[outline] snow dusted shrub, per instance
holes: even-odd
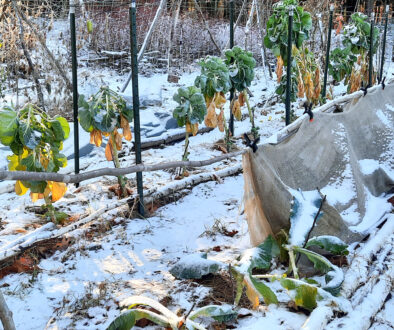
[[[133,111],[122,97],[107,87],[101,87],[98,93],[85,100],[85,95],[80,95],[79,100],[79,120],[80,124],[84,130],[90,133],[90,143],[100,147],[104,136],[109,138],[105,150],[106,159],[113,162],[116,168],[120,168],[118,153],[122,148],[122,137],[131,142],[132,136],[129,123],[133,120]],[[124,177],[118,177],[121,194],[124,197],[127,193],[126,186],[126,181]],[[122,129],[122,133],[118,132]]]
[[[51,172],[56,172],[67,164],[67,159],[65,155],[61,153],[63,146],[63,141],[68,138],[70,130],[69,125],[65,118],[59,116],[51,118],[36,106],[32,104],[27,104],[21,110],[17,111],[10,107],[6,107],[0,111],[0,141],[4,146],[9,146],[14,155],[6,157],[9,161],[8,167],[10,171]],[[15,190],[18,195],[24,195],[30,188],[30,195],[33,202],[39,199],[44,199],[49,211],[48,214],[53,221],[62,220],[63,214],[55,212],[52,203],[60,199],[65,193],[67,188],[65,183],[50,181],[17,181],[15,185]]]

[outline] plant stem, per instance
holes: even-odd
[[[189,138],[189,134],[191,134],[187,131],[186,130],[185,138],[184,155],[183,153],[182,161],[188,161],[188,156]],[[181,172],[181,176],[183,177],[186,171],[186,166],[183,166]]]
[[[299,279],[297,267],[295,261],[295,257],[294,252],[292,248],[290,248],[289,251],[289,256],[292,269],[293,273],[294,273],[294,277],[297,279]]]
[[[247,90],[246,89],[243,91],[245,102],[246,100],[247,109],[248,107],[249,116],[252,127],[251,132],[252,130],[253,137],[255,140],[257,139],[259,135],[255,127],[254,114],[254,109],[251,108],[249,101]]]
[[[118,151],[116,146],[115,135],[113,131],[110,136],[111,137],[112,145],[112,152],[113,160],[115,168],[121,168],[118,155]],[[118,181],[120,188],[122,197],[126,197],[127,196],[126,187],[125,189],[126,183],[126,181],[124,176],[118,176]],[[110,143],[109,140],[108,143]]]
[[[50,218],[53,223],[55,223],[57,222],[54,208],[52,204],[51,200],[49,196],[45,196],[44,199],[46,206],[48,210],[49,211],[45,214],[49,215]]]

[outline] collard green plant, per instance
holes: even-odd
[[[108,161],[113,161],[116,168],[120,168],[120,164],[118,156],[118,151],[122,150],[122,137],[131,142],[132,136],[130,128],[130,123],[133,117],[133,110],[120,95],[106,87],[101,87],[98,93],[86,100],[84,95],[80,95],[79,100],[79,120],[80,124],[84,130],[90,133],[90,143],[100,147],[102,143],[103,137],[109,137],[105,150],[105,156]],[[127,192],[125,187],[126,183],[124,177],[119,177],[118,179],[122,196],[125,196]],[[118,132],[122,129],[122,133]]]
[[[298,0],[284,0],[275,4],[273,8],[273,13],[267,22],[267,33],[264,39],[264,43],[267,48],[272,50],[276,58],[281,57],[285,66],[287,66],[288,38],[288,18],[290,6],[294,6],[293,25],[293,31],[292,38],[293,44],[300,49],[304,41],[309,39],[309,33],[312,28],[312,21],[310,13],[306,12],[299,4]]]
[[[209,317],[218,322],[226,322],[234,320],[237,316],[237,312],[233,310],[231,306],[225,305],[219,306],[213,305],[205,306],[197,310],[193,311],[188,315],[181,317],[177,315],[161,304],[152,299],[141,296],[134,296],[127,299],[127,303],[129,305],[129,311],[123,313],[110,324],[107,330],[128,330],[132,328],[139,319],[147,319],[160,326],[173,329],[205,329],[205,327],[194,321],[200,317]],[[156,312],[139,308],[139,306],[143,306],[153,308]]]
[[[231,82],[228,68],[221,58],[208,56],[207,58],[199,62],[201,69],[201,74],[195,79],[195,86],[201,89],[201,92],[204,96],[207,108],[207,113],[205,117],[204,122],[207,127],[215,128],[218,127],[221,132],[227,131],[226,121],[224,111],[224,106],[226,102],[226,93],[228,93],[231,87]],[[218,109],[219,115],[217,112]]]
[[[233,101],[230,107],[235,119],[240,120],[242,116],[241,109],[246,103],[252,128],[251,130],[255,139],[259,137],[258,131],[258,127],[255,126],[254,117],[254,109],[250,105],[247,89],[251,84],[254,78],[254,71],[256,63],[252,53],[235,46],[232,49],[225,51],[225,63],[229,68],[232,87],[234,88],[235,92]],[[239,93],[237,98],[237,92]]]
[[[357,61],[357,56],[353,55],[349,46],[343,49],[337,48],[332,51],[330,55],[329,73],[335,81],[339,82],[345,79],[345,84],[347,85],[351,73],[354,65]]]
[[[312,27],[312,22],[311,15],[300,6],[298,0],[284,0],[274,5],[274,10],[267,23],[267,33],[264,39],[264,43],[266,47],[272,50],[277,59],[277,66],[276,70],[278,86],[276,92],[281,98],[282,102],[285,102],[286,85],[287,75],[283,75],[283,67],[291,66],[291,101],[294,102],[297,97],[305,97],[311,102],[316,104],[321,90],[320,73],[320,69],[316,62],[312,53],[304,45],[304,41],[309,40],[309,33]],[[292,43],[291,48],[293,59],[292,63],[287,64],[288,50],[288,24],[289,10],[292,5],[293,9],[293,22]]]
[[[52,172],[56,172],[61,168],[66,166],[67,162],[66,156],[61,153],[63,146],[63,141],[68,138],[70,130],[69,125],[66,119],[59,116],[51,118],[44,112],[36,106],[32,104],[28,104],[18,111],[10,107],[6,107],[0,111],[0,141],[4,146],[9,146],[14,155],[6,157],[9,162],[8,167],[10,171]],[[15,190],[18,195],[24,195],[30,188],[30,195],[33,202],[43,198],[48,206],[60,199],[65,193],[67,188],[65,183],[50,181],[17,181],[15,185]],[[56,220],[55,214],[52,208],[50,216],[52,220]]]
[[[182,127],[185,126],[186,131],[185,148],[182,160],[187,162],[188,158],[189,134],[191,133],[194,137],[197,133],[199,124],[203,121],[207,111],[205,100],[203,95],[200,89],[194,86],[183,88],[182,86],[172,98],[178,103],[178,106],[174,109],[173,113],[173,117],[177,120],[178,126]],[[184,168],[182,175],[187,174]]]

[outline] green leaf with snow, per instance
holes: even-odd
[[[194,320],[199,317],[210,317],[214,319],[219,322],[227,322],[235,320],[237,317],[237,313],[232,307],[232,306],[227,305],[219,306],[213,305],[209,305],[201,308],[191,313],[188,318],[191,320]]]
[[[314,268],[320,271],[325,274],[329,272],[330,270],[334,269],[334,266],[328,259],[321,255],[315,252],[297,246],[293,246],[293,250],[296,252],[304,254],[314,265]]]
[[[290,296],[294,301],[296,305],[307,309],[311,311],[317,306],[318,289],[312,285],[305,283],[304,285],[301,281],[288,278],[281,278],[280,283],[284,288],[291,292]]]
[[[334,236],[330,236],[326,235],[327,236],[320,236],[309,239],[305,247],[308,248],[312,246],[317,246],[332,254],[337,255],[346,255],[349,253],[347,249],[348,245],[345,243],[340,239]]]
[[[170,327],[171,325],[169,321],[163,316],[155,313],[148,310],[138,309],[133,309],[133,310],[126,312],[122,314],[118,317],[108,326],[107,330],[128,330],[133,328],[137,321],[142,319],[146,319],[151,321],[157,325],[164,327]]]
[[[261,281],[259,281],[251,276],[250,277],[251,281],[254,287],[257,291],[263,298],[266,305],[273,304],[278,304],[278,300],[277,297],[273,291],[266,285]]]

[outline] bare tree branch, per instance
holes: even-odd
[[[3,295],[1,291],[0,292],[0,318],[4,328],[4,330],[14,330],[16,329],[12,318],[12,313],[9,309],[7,305]]]
[[[245,153],[247,149],[242,150],[205,160],[197,161],[178,161],[149,165],[141,164],[123,168],[104,168],[74,175],[68,174],[41,172],[13,171],[0,171],[0,180],[10,180],[33,181],[51,181],[69,183],[77,183],[101,176],[116,176],[125,175],[138,172],[148,172],[173,168],[184,167],[202,167],[216,163],[226,159],[232,158]]]

